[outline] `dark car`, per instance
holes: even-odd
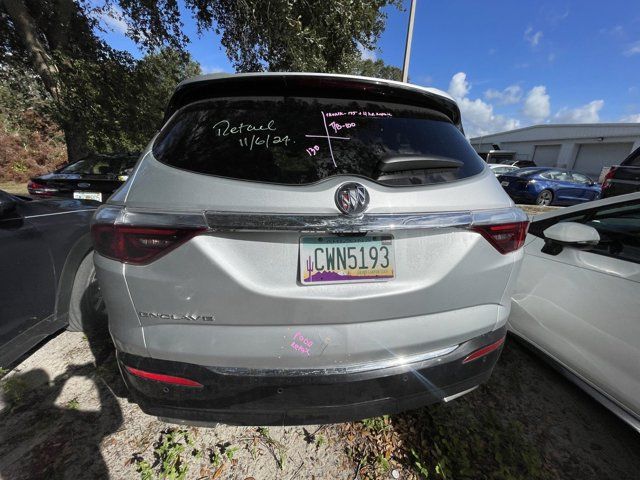
[[[640,147],[631,153],[619,166],[612,166],[609,171],[605,176],[602,186],[602,198],[605,198],[640,191]]]
[[[68,199],[34,200],[30,198],[15,196],[0,190],[0,367],[6,367],[48,336],[68,325],[74,330],[84,329],[90,321],[101,322],[106,326],[106,317],[95,278],[92,256],[92,246],[89,230],[90,221],[98,203]]]
[[[102,202],[106,201],[112,193],[126,181],[138,158],[138,154],[127,153],[118,155],[92,155],[64,166],[53,172],[37,177],[32,178],[27,187],[30,194],[37,197],[61,197],[90,200]]]
[[[567,170],[544,167],[532,167],[521,169],[510,173],[501,175],[497,177],[504,189],[516,203],[532,203],[543,206],[552,205],[572,205],[597,199],[600,195],[600,186],[584,174]]]

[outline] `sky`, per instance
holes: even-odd
[[[470,137],[543,123],[640,122],[640,3],[636,0],[513,1],[501,0],[417,0],[409,79],[411,83],[439,88],[451,94],[460,106],[466,135]],[[405,0],[404,12],[392,7],[386,9],[387,25],[375,51],[363,52],[364,57],[382,60],[391,65],[402,67],[410,1]],[[218,37],[212,30],[199,37],[187,10],[183,10],[182,20],[191,42],[188,49],[205,73],[234,72]],[[117,18],[118,11],[111,17],[102,17],[108,31],[100,35],[114,48],[127,50],[137,56],[142,55],[133,42],[126,37],[126,24]]]

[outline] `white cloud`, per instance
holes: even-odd
[[[525,30],[524,34],[524,38],[532,47],[536,47],[539,43],[543,36],[543,32],[542,31],[538,31],[534,32],[533,28],[530,26]]]
[[[510,105],[518,103],[522,97],[522,88],[518,85],[511,85],[500,91],[493,89],[489,89],[484,92],[484,95],[487,100],[497,100],[499,104],[504,105]]]
[[[599,121],[599,112],[605,104],[604,100],[594,100],[585,105],[571,109],[566,107],[557,112],[553,119],[560,123],[595,123]]]
[[[377,54],[375,50],[371,50],[367,49],[362,45],[358,43],[358,50],[360,51],[361,57],[363,60],[367,60],[376,61],[377,59]]]
[[[122,12],[121,8],[115,5],[111,5],[108,9],[101,11],[97,14],[97,18],[103,23],[111,30],[123,34],[127,34],[128,26],[124,19],[123,10]]]
[[[634,114],[625,116],[620,119],[620,122],[636,123],[640,123],[640,113],[638,114]]]
[[[640,41],[636,41],[628,46],[628,48],[622,53],[626,56],[631,56],[633,55],[640,54]]]
[[[466,73],[462,72],[457,72],[451,79],[448,92],[455,98],[460,108],[465,131],[468,136],[473,137],[517,128],[521,125],[518,120],[494,114],[493,105],[489,104],[478,98],[474,99],[468,98],[471,86],[466,77]]]
[[[466,73],[462,72],[457,72],[459,73],[454,74],[450,82],[448,91],[455,99],[466,97],[470,89],[470,86],[466,79]]]
[[[550,114],[550,96],[547,94],[545,86],[540,85],[532,88],[528,93],[524,101],[523,112],[526,116],[534,122],[543,122]]]

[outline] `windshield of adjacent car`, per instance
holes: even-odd
[[[238,179],[284,184],[309,184],[339,174],[359,175],[387,185],[419,185],[446,182],[475,175],[484,169],[483,162],[462,134],[445,115],[433,110],[403,105],[348,100],[292,97],[256,97],[218,99],[198,102],[185,107],[176,113],[161,132],[153,147],[153,154],[159,161],[175,167],[199,173]],[[459,166],[434,168],[424,161],[418,169],[409,162],[404,162],[404,170],[383,168],[385,160],[398,157],[422,159],[435,157],[459,160]]]
[[[537,174],[538,173],[545,172],[545,170],[541,170],[540,168],[522,168],[515,171],[511,172],[510,171],[510,175],[518,177],[525,177],[531,175]]]

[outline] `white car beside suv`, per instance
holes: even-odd
[[[509,326],[511,331],[545,354],[574,381],[640,432],[640,192],[566,208],[535,217],[530,227],[525,246],[525,256],[514,294]]]

